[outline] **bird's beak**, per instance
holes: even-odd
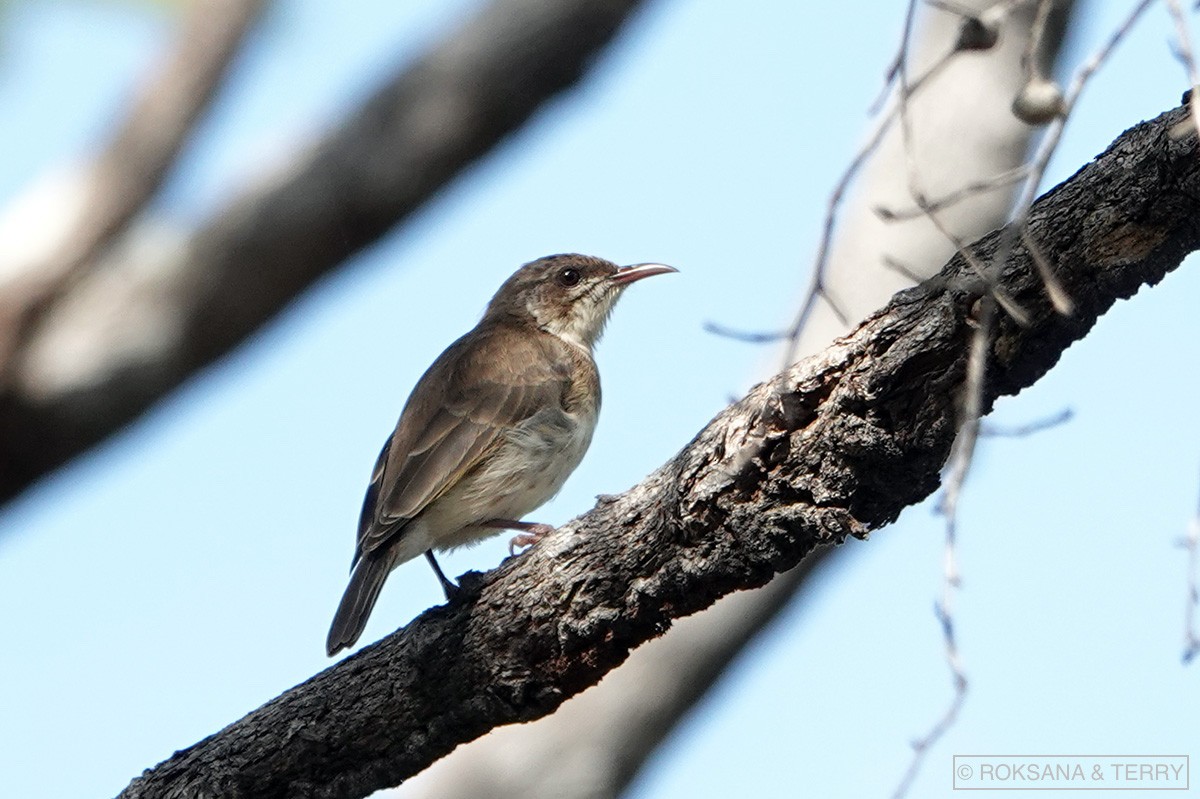
[[[626,285],[650,276],[661,274],[677,272],[678,270],[670,266],[657,263],[643,263],[620,267],[611,279],[621,285]]]

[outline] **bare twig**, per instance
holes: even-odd
[[[881,118],[872,134],[851,160],[839,178],[828,200],[820,240],[812,269],[811,281],[797,314],[783,338],[787,341],[783,361],[786,365],[795,359],[801,335],[819,299],[823,298],[842,324],[849,324],[848,315],[828,290],[826,283],[831,249],[840,207],[850,186],[869,158],[873,154],[896,119],[904,102],[895,105]],[[909,99],[946,66],[958,51],[957,47],[952,47],[909,85],[906,95]],[[887,82],[889,87],[908,56],[908,36],[903,39],[896,63],[889,72]],[[918,0],[910,0],[906,17],[906,29],[911,30],[911,21]]]
[[[936,511],[945,519],[942,596],[934,609],[942,631],[945,657],[952,676],[953,695],[946,709],[927,734],[913,743],[913,756],[906,771],[893,795],[893,799],[901,799],[906,796],[929,751],[955,723],[966,698],[968,682],[956,640],[953,599],[962,584],[957,559],[957,512],[962,490],[971,466],[980,431],[988,353],[995,316],[995,295],[988,293],[977,300],[973,317],[974,323],[967,363],[967,370],[959,413],[958,433],[951,454],[943,491]]]
[[[911,208],[901,209],[878,206],[874,209],[877,215],[886,221],[903,221],[924,216],[928,213],[942,210],[978,194],[1017,183],[1025,178],[1027,170],[1025,164],[985,179],[973,181],[935,200],[925,199],[923,207],[915,206]]]
[[[1069,316],[1074,313],[1074,304],[1055,275],[1053,269],[1030,233],[1026,230],[1022,234],[1022,240],[1032,259],[1037,269],[1049,298],[1060,315]]]
[[[910,180],[915,186],[913,193],[916,203],[913,209],[878,209],[884,219],[905,219],[926,216],[944,233],[948,233],[934,213],[973,194],[1013,182],[1024,181],[1021,192],[1015,207],[1014,221],[1022,222],[1064,131],[1065,123],[1079,96],[1093,74],[1104,64],[1153,0],[1142,0],[1131,12],[1105,43],[1077,72],[1063,100],[1061,113],[1053,120],[1035,156],[1029,164],[967,187],[935,201],[928,201],[920,190],[919,183],[910,172]],[[1020,229],[1023,242],[1030,248],[1046,289],[1059,312],[1065,315],[1072,313],[1073,304],[1054,277],[1052,269],[1022,224],[1010,228],[1012,236]],[[1041,68],[1036,59],[1037,48],[1045,32],[1052,4],[1051,0],[1039,0],[1029,42],[1022,58],[1023,65],[1031,79]],[[1195,72],[1186,26],[1180,16],[1178,21],[1181,57],[1189,67],[1189,77]],[[1006,312],[1020,319],[1021,311],[1012,299],[999,294],[996,298]],[[897,69],[898,78],[903,84],[903,69]],[[961,251],[962,242],[954,239],[954,246]],[[901,99],[906,95],[901,84]],[[905,114],[902,101],[900,114]]]
[[[757,332],[743,331],[728,327],[717,322],[709,320],[704,322],[702,327],[705,332],[722,337],[754,344],[764,344],[783,340],[788,335],[788,331],[779,331]]]
[[[1064,424],[1073,419],[1074,411],[1070,408],[1065,408],[1055,414],[1020,425],[1008,427],[1004,427],[987,423],[981,423],[978,436],[988,438],[1024,438]]]
[[[927,202],[915,149],[910,106],[912,91],[908,82],[906,62],[901,61],[897,73],[899,92],[898,108],[901,125],[902,150],[905,155],[909,192],[918,208],[937,230],[961,255],[986,284],[997,302],[1018,323],[1027,324],[1028,316],[1020,306],[997,285],[994,274],[988,271],[975,257],[965,242],[942,222],[934,208]],[[914,5],[910,5],[903,35],[907,40],[912,34]]]
[[[1197,607],[1200,602],[1200,589],[1197,582],[1200,565],[1200,503],[1198,503],[1197,510],[1190,523],[1188,533],[1182,544],[1188,553],[1187,572],[1187,597],[1184,620],[1184,650],[1182,658],[1184,664],[1189,664],[1200,652],[1200,633],[1197,629],[1196,620]]]
[[[968,682],[956,640],[953,598],[962,584],[957,559],[957,509],[979,437],[987,359],[997,304],[1022,326],[1029,324],[1029,316],[999,285],[998,267],[1007,260],[1011,246],[1002,240],[1000,252],[990,268],[979,262],[964,242],[939,220],[937,208],[927,201],[915,153],[907,102],[905,71],[902,65],[898,73],[901,96],[902,137],[908,172],[909,190],[918,209],[953,246],[982,280],[986,292],[976,303],[975,328],[971,340],[957,436],[939,509],[945,520],[944,573],[941,599],[934,610],[942,631],[946,661],[952,675],[953,695],[944,712],[926,735],[914,742],[912,759],[894,794],[895,799],[906,796],[929,751],[955,723],[966,698]],[[1049,14],[1050,0],[1041,0],[1023,58],[1027,68],[1033,69],[1033,59]],[[1011,171],[1023,174],[1024,168]],[[985,181],[982,188],[992,188]]]
[[[965,702],[968,688],[968,684],[959,659],[952,617],[947,606],[942,601],[934,605],[934,612],[941,626],[948,660],[953,676],[953,697],[945,711],[926,736],[912,742],[913,756],[905,773],[893,794],[893,799],[903,799],[907,794],[919,771],[929,750],[954,724]]]
[[[907,5],[904,30],[897,55],[887,71],[884,96],[894,89],[895,100],[891,108],[881,117],[875,130],[851,161],[835,186],[828,201],[821,237],[812,269],[809,285],[796,315],[785,336],[784,363],[790,362],[796,357],[800,344],[800,338],[820,300],[824,299],[839,321],[846,325],[847,312],[829,290],[828,273],[833,235],[838,223],[839,211],[850,186],[879,146],[894,122],[905,112],[905,108],[924,87],[959,55],[970,50],[990,47],[992,40],[972,44],[962,28],[959,38],[919,76],[912,78],[907,74],[911,35],[918,3],[914,1]],[[1002,0],[993,4],[980,15],[953,3],[942,9],[963,17],[964,25],[975,22],[994,32],[1006,17],[1028,0]],[[1008,184],[1010,175],[997,176],[995,187]],[[1015,303],[1001,299],[1007,307],[1014,307]],[[898,83],[903,75],[904,85]],[[1012,176],[1013,183],[1020,179]]]
[[[955,692],[948,707],[929,733],[914,744],[914,756],[894,796],[903,797],[910,788],[930,747],[952,726],[965,700],[967,684],[955,638],[951,598],[961,582],[955,556],[957,507],[980,431],[979,414],[984,388],[986,353],[994,321],[993,298],[1012,316],[1013,310],[1003,295],[992,291],[979,302],[981,311],[972,341],[960,426],[939,511],[946,519],[945,573],[942,600],[936,612],[942,629],[947,661],[952,674]],[[995,266],[1004,262],[1020,236],[1055,308],[1061,315],[1071,313],[1074,308],[1069,296],[1055,276],[1048,261],[1026,230],[1033,196],[1060,139],[1067,119],[1082,89],[1149,4],[1147,0],[1136,7],[1103,47],[1077,72],[1069,90],[1053,118],[1052,125],[1026,175],[1023,190],[1015,208],[1015,219],[1001,239]],[[989,288],[996,285],[998,275],[994,268],[983,270],[939,221],[934,209],[925,201],[910,144],[911,135],[906,110],[902,106],[901,115],[909,166],[909,182],[916,205],[944,235],[951,239],[969,264],[981,275]],[[1037,41],[1043,35],[1049,15],[1050,0],[1040,0],[1023,62],[1030,83],[1039,79],[1041,67],[1035,60]],[[904,70],[902,65],[897,74],[902,98],[904,94]],[[1186,33],[1181,33],[1180,40],[1186,42]]]
[[[941,221],[936,212],[926,209],[926,217],[965,260],[971,268],[987,287],[996,303],[1017,323],[1023,325],[1028,324],[1029,315],[1011,295],[997,283],[995,273],[978,260],[965,241],[954,233]],[[924,208],[924,199],[918,194],[914,194],[919,207]]]
[[[1064,96],[1062,111],[1050,124],[1035,157],[1032,161],[1019,198],[1015,206],[1014,225],[1009,228],[1013,236],[1017,230],[1024,232],[1030,207],[1044,176],[1050,160],[1059,145],[1066,123],[1080,95],[1095,72],[1105,63],[1141,16],[1155,0],[1140,0],[1137,4],[1099,49],[1076,71]]]
[[[920,185],[920,180],[911,180],[907,187],[908,195],[918,194],[921,204],[908,211],[905,203],[889,198],[890,208],[877,209],[877,215],[889,222],[888,211],[904,205],[905,211],[896,211],[896,216],[904,216],[909,220],[928,217],[934,229],[966,258],[971,260],[972,268],[985,284],[991,282],[995,300],[1006,305],[1014,317],[1025,318],[1019,306],[1007,293],[997,289],[995,280],[989,280],[988,272],[974,259],[971,250],[964,245],[965,236],[954,234],[954,228],[949,225],[950,215],[946,214],[946,222],[937,212],[982,193],[1016,184],[1025,178],[1027,167],[1023,164],[1003,163],[1004,169],[992,169],[986,178],[974,180],[966,187],[950,185],[953,191],[939,194],[936,199],[930,199]],[[911,766],[911,775],[908,779],[917,775],[925,750],[949,730],[966,699],[966,679],[960,663],[954,630],[953,614],[950,610],[950,589],[946,589],[943,602],[937,607],[938,621],[942,625],[943,636],[946,640],[947,659],[955,676],[955,689],[952,701],[936,727],[924,740],[924,744],[918,743],[918,753]],[[911,102],[913,93],[912,86],[895,86],[901,78],[901,70],[908,62],[897,58],[889,68],[887,84],[882,98],[892,94],[894,103],[888,117],[880,124],[890,124],[900,115],[909,113],[911,109],[899,103]],[[1037,37],[1043,49],[1032,49],[1027,37],[1019,37],[1009,43],[1018,46],[1025,41],[1025,59],[1031,59],[1030,53],[1037,53],[1044,62],[1052,62],[1052,58],[1046,58],[1046,50],[1054,54],[1055,38],[1049,34],[1056,28],[1046,25],[1050,15],[1042,13],[1033,22],[1038,25]],[[1023,4],[998,4],[981,12],[958,6],[945,10],[958,14],[964,21],[964,28],[960,29],[960,43],[967,31],[966,25],[971,22],[971,14],[976,13],[993,25],[996,21],[995,14],[1001,11],[1007,13],[1022,5],[1033,5],[1026,0]],[[910,265],[905,258],[899,258],[885,251],[880,255],[880,262],[888,269],[898,272],[914,283],[921,283],[930,277],[929,272],[921,275],[916,265]],[[861,281],[864,277],[862,270],[869,269],[870,264],[860,257],[851,267]],[[1008,73],[1015,72],[1016,47],[1012,47],[1007,65]],[[948,565],[956,571],[953,544],[948,549]],[[909,48],[906,39],[902,36],[899,51],[902,57],[907,54]],[[1025,26],[1030,25],[1029,18],[1037,15],[1031,10],[1020,17]],[[913,148],[912,144],[906,144],[903,155],[911,160]],[[924,120],[917,114],[921,109],[919,103],[911,110],[918,123]],[[833,212],[830,208],[830,216],[826,217],[826,232],[828,237]],[[804,297],[812,305],[818,300],[810,293]],[[1064,294],[1060,292],[1054,296],[1055,303],[1063,301]],[[1027,150],[1028,138],[1021,140],[1022,151]],[[1010,210],[1006,207],[996,213],[1008,216]],[[1002,113],[1008,113],[1007,100],[1000,109]],[[884,138],[881,148],[871,152],[882,152],[887,145]],[[754,341],[768,341],[779,333],[771,337],[764,336]],[[1028,425],[1028,434],[1041,424]],[[1013,24],[1013,32],[1021,31],[1021,25]],[[894,134],[896,129],[893,125],[887,132]],[[818,289],[823,290],[823,282],[817,282]],[[859,167],[851,163],[851,172]],[[924,128],[918,128],[919,133],[925,134]],[[905,142],[912,142],[911,133]],[[921,97],[921,101],[928,101],[929,97]],[[860,164],[865,172],[867,164]],[[833,206],[839,201],[835,195]],[[946,186],[942,185],[942,192],[946,192]],[[996,431],[1005,435],[1009,431]],[[1045,426],[1055,422],[1047,421]],[[834,253],[833,260],[839,257]],[[872,147],[876,143],[868,142]],[[1015,434],[1022,431],[1011,431]],[[907,79],[907,69],[904,75]]]
[[[1141,0],[1109,37],[1076,72],[1053,117],[1035,156],[1030,163],[1022,189],[1015,205],[1011,223],[1006,229],[1006,236],[1001,245],[1005,249],[1014,247],[1019,239],[1024,241],[1042,278],[1044,287],[1060,314],[1070,313],[1074,306],[1069,296],[1054,278],[1052,267],[1028,232],[1028,216],[1033,200],[1044,176],[1050,160],[1059,144],[1067,122],[1081,93],[1096,71],[1105,63],[1154,0]],[[1036,80],[1039,68],[1031,56],[1026,62],[1031,81]],[[1039,16],[1044,6],[1039,5]]]
[[[1187,21],[1178,0],[1165,0],[1168,10],[1175,26],[1177,39],[1173,49],[1177,57],[1181,62],[1185,69],[1192,91],[1189,101],[1189,106],[1191,110],[1191,124],[1200,131],[1200,109],[1196,93],[1200,88],[1200,76],[1198,72]]]
[[[1043,68],[1039,61],[1039,55],[1042,51],[1043,38],[1047,29],[1054,0],[1039,0],[1035,15],[1021,60],[1027,79]]]

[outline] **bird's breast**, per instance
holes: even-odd
[[[516,516],[528,513],[554,496],[579,464],[590,445],[597,417],[594,407],[582,407],[571,413],[560,408],[544,409],[515,427],[508,433],[488,468],[488,480],[498,487],[497,495],[511,498]]]
[[[420,521],[429,532],[432,545],[439,549],[453,549],[496,534],[497,529],[479,526],[480,522],[492,519],[521,520],[556,494],[580,462],[590,443],[597,417],[595,405],[572,414],[560,408],[544,409],[511,429],[480,465],[422,513]]]

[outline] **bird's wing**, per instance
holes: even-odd
[[[355,560],[404,534],[404,525],[476,465],[490,449],[500,444],[507,430],[544,408],[560,406],[570,385],[570,370],[563,358],[547,357],[546,346],[558,343],[505,336],[503,343],[485,333],[466,346],[463,338],[448,348],[421,378],[408,401],[396,429],[380,453],[363,505]]]

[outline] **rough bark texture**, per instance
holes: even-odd
[[[543,104],[578,81],[598,51],[613,37],[640,0],[496,0],[382,88],[340,127],[281,173],[233,203],[188,240],[157,248],[151,263],[129,251],[89,273],[45,318],[40,329],[0,372],[10,378],[0,389],[0,503],[12,498],[31,483],[124,426],[185,379],[241,343],[316,280],[405,218],[451,179],[522,124]]]
[[[778,576],[762,588],[729,594],[704,611],[676,621],[665,634],[633,650],[627,660],[596,685],[568,700],[551,715],[532,723],[498,727],[479,739],[459,748],[386,795],[393,799],[454,799],[458,797],[486,797],[493,799],[601,799],[618,796],[630,784],[659,745],[737,659],[746,644],[755,639],[780,609],[801,598],[813,572],[828,562],[820,550],[809,554],[794,568]]]
[[[820,545],[876,530],[934,490],[955,435],[956,400],[963,383],[971,317],[980,295],[980,281],[957,255],[937,277],[899,295],[845,339],[763,383],[717,417],[677,456],[624,495],[606,499],[525,554],[484,575],[466,575],[462,601],[429,610],[410,625],[289,691],[217,734],[176,755],[131,784],[124,797],[358,797],[411,776],[458,745],[496,726],[545,716],[623,661],[631,648],[662,633],[675,618],[700,610],[730,591],[761,585]],[[1003,232],[990,234],[973,247],[982,262],[1007,252],[999,280],[1030,316],[1026,328],[1000,318],[991,350],[984,406],[1033,383],[1117,300],[1158,281],[1200,245],[1200,169],[1194,132],[1174,139],[1169,132],[1187,116],[1182,107],[1125,132],[1102,156],[1038,201],[1030,217],[1031,231],[1077,305],[1075,317],[1056,316],[1024,248],[1003,246]]]

